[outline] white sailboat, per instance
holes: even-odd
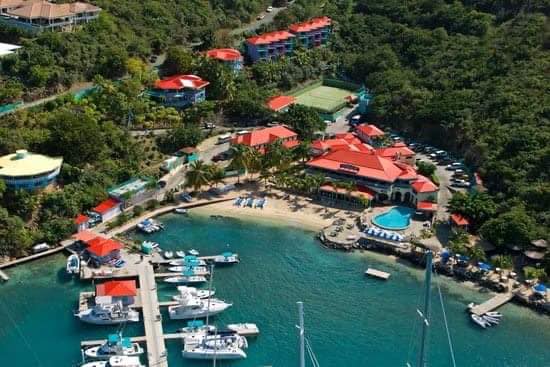
[[[108,361],[95,361],[86,363],[80,366],[82,367],[146,367],[140,363],[139,357],[131,356],[114,356],[110,357]]]
[[[205,299],[211,297],[215,295],[215,290],[206,290],[198,289],[194,287],[182,286],[178,286],[177,289],[179,293],[180,294],[172,296],[172,299],[176,301],[180,301],[182,298],[182,294],[189,293],[190,293],[197,297],[201,299]]]
[[[121,302],[111,304],[97,304],[90,308],[76,313],[75,316],[83,322],[100,325],[110,325],[119,324],[125,322],[139,322],[139,312],[127,307],[124,307]]]
[[[193,275],[184,274],[179,276],[169,277],[164,279],[164,282],[174,284],[198,284],[203,283],[207,281],[206,277],[203,276]]]
[[[168,309],[170,319],[189,319],[202,318],[208,315],[214,315],[222,312],[233,305],[217,299],[209,298],[206,300],[201,299],[189,293],[182,293],[179,302],[179,304],[174,306],[169,306]]]
[[[129,337],[124,338],[119,334],[111,334],[105,343],[99,346],[91,347],[84,350],[84,357],[91,359],[101,359],[103,360],[108,359],[113,356],[137,356],[143,353],[144,349],[137,343],[132,343]]]
[[[206,276],[210,274],[209,270],[204,266],[187,266],[183,265],[185,266],[173,266],[168,268],[168,271],[173,272],[183,273],[186,272],[192,273],[192,275]]]

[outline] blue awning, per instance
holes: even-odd
[[[547,288],[544,284],[540,283],[536,285],[532,288],[537,292],[542,293],[546,293],[547,289]]]
[[[488,271],[492,270],[492,266],[486,263],[480,262],[478,262],[478,266],[481,270]]]

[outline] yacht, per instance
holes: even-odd
[[[186,257],[185,256],[185,252],[180,250],[181,251],[176,251],[175,253],[177,257],[182,258]]]
[[[113,356],[138,356],[144,352],[143,348],[137,343],[132,343],[129,338],[124,338],[118,334],[111,334],[103,345],[85,349],[84,354],[86,358],[95,359],[108,359]]]
[[[170,319],[190,319],[201,318],[221,313],[233,305],[214,298],[206,299],[201,299],[188,292],[181,294],[181,298],[178,305],[168,307],[169,315]]]
[[[80,259],[78,255],[76,254],[72,254],[67,258],[66,269],[67,273],[70,274],[78,274],[80,270]]]
[[[164,282],[174,284],[197,284],[206,282],[207,280],[204,276],[192,275],[179,275],[181,276],[177,276],[166,278],[165,277]]]
[[[183,357],[189,359],[214,360],[230,360],[243,359],[247,357],[246,353],[239,346],[245,338],[241,336],[229,337],[219,337],[215,335],[213,336],[207,336],[195,343],[186,343],[182,352]]]
[[[238,323],[236,324],[229,324],[227,325],[227,329],[231,330],[242,336],[257,336],[259,333],[259,329],[257,325],[253,323]]]
[[[471,314],[471,318],[474,322],[480,326],[485,329],[487,327],[492,325],[488,322],[488,321],[477,315],[473,314]]]
[[[139,357],[133,356],[113,356],[108,359],[108,361],[97,361],[85,363],[80,367],[146,367],[140,363]]]
[[[199,256],[199,254],[200,254],[198,250],[194,249],[192,249],[188,251],[188,254],[192,256]]]
[[[93,324],[104,325],[111,325],[126,322],[139,322],[139,312],[123,306],[121,302],[112,304],[97,304],[91,308],[82,311],[75,314],[81,321]]]
[[[215,292],[215,290],[206,290],[198,289],[194,287],[182,286],[178,286],[177,289],[178,290],[180,294],[176,295],[171,298],[176,301],[180,301],[181,298],[182,300],[182,295],[186,293],[190,293],[196,297],[200,298],[201,299],[205,299],[214,296]]]
[[[188,210],[184,208],[175,208],[174,211],[175,213],[180,214],[184,214],[184,215],[188,214]]]
[[[179,259],[176,259],[169,262],[169,265],[174,266],[184,266],[182,265],[189,266],[205,266],[207,265],[205,261],[194,256],[190,256],[188,255],[183,258]]]
[[[174,257],[174,253],[171,251],[164,251],[163,254],[164,258],[167,259],[172,259]]]
[[[230,252],[224,252],[223,254],[215,256],[214,259],[214,263],[219,265],[226,264],[232,264],[239,263],[239,258],[237,254],[234,254]]]
[[[186,273],[190,273],[190,275],[193,275],[206,276],[210,274],[210,272],[206,267],[202,266],[189,266],[186,265],[182,266],[172,266],[167,269],[171,272]]]

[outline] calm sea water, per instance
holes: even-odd
[[[247,222],[234,219],[212,219],[206,216],[192,215],[188,217],[169,215],[160,219],[168,226],[165,231],[149,237],[166,249],[199,249],[204,255],[220,253],[228,248],[240,254],[242,262],[237,266],[215,269],[215,283],[218,297],[233,302],[234,306],[213,320],[220,325],[233,322],[255,322],[260,326],[261,336],[250,341],[247,360],[216,365],[245,367],[278,366],[288,367],[297,365],[297,300],[304,301],[307,334],[321,365],[335,367],[404,366],[408,358],[414,366],[414,347],[419,337],[414,328],[417,318],[416,310],[422,291],[422,271],[389,261],[383,256],[371,254],[347,254],[325,249],[314,239],[314,234],[298,229],[260,222]],[[64,259],[61,255],[8,271],[11,281],[0,286],[0,366],[74,366],[80,359],[79,342],[84,339],[103,338],[116,328],[86,325],[71,316],[81,290],[91,290],[93,286],[68,279],[64,273]],[[468,302],[483,300],[488,297],[441,278],[443,292],[458,365],[488,367],[550,366],[550,319],[514,305],[503,306],[504,320],[500,325],[489,330],[481,330],[469,321],[464,311]],[[428,354],[431,366],[451,366],[438,297],[434,291],[432,329]],[[209,366],[207,362],[192,362],[181,359],[179,342],[168,341],[170,366]],[[365,278],[363,272],[369,266],[391,272],[393,276],[386,282]],[[164,311],[164,330],[170,333],[183,326],[183,321],[170,321]],[[174,288],[159,284],[160,299],[167,299],[175,292]],[[125,330],[126,336],[143,335],[142,326],[130,325]]]

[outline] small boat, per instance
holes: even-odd
[[[174,212],[178,214],[182,214],[184,215],[188,214],[188,210],[184,208],[176,208],[175,207]]]
[[[176,251],[175,253],[177,257],[182,258],[184,258],[186,256],[184,251]]]
[[[180,293],[180,294],[172,296],[172,299],[176,301],[180,301],[182,298],[181,294],[188,293],[188,292],[201,299],[205,299],[211,297],[215,295],[215,290],[206,290],[198,289],[194,287],[182,286],[178,286],[177,289]]]
[[[204,276],[188,275],[181,275],[183,276],[179,276],[169,277],[164,279],[164,282],[174,284],[198,284],[206,282],[207,280]]]
[[[213,260],[215,264],[223,265],[224,264],[232,264],[239,263],[239,259],[238,255],[231,252],[225,252],[220,255],[215,256]]]
[[[76,313],[75,316],[84,322],[99,325],[111,325],[129,322],[139,322],[139,312],[123,306],[121,302],[110,304],[97,304],[91,308]]]
[[[236,324],[229,324],[227,325],[227,329],[231,330],[242,336],[255,336],[259,334],[259,329],[256,324],[252,323],[238,323]]]
[[[482,315],[482,319],[490,323],[491,324],[498,325],[500,321],[499,319],[484,315],[483,317]]]
[[[80,270],[80,259],[78,255],[76,254],[71,254],[67,259],[66,270],[68,274],[78,274]]]
[[[140,363],[139,357],[133,356],[113,356],[108,359],[108,361],[95,361],[86,363],[81,365],[81,367],[146,367]]]
[[[480,326],[485,329],[486,328],[492,325],[487,321],[485,320],[481,317],[477,315],[473,314],[471,314],[471,318],[474,322]]]
[[[119,334],[111,334],[105,343],[100,346],[91,347],[84,350],[84,357],[91,359],[108,359],[113,356],[136,356],[142,354],[145,350],[137,343],[132,343],[128,337],[124,338]]]
[[[163,255],[165,259],[172,259],[174,257],[174,253],[171,251],[164,251]]]
[[[503,315],[501,313],[494,311],[490,311],[492,312],[488,312],[484,315],[489,316],[495,318],[502,318]]]
[[[170,267],[171,266],[205,266],[208,264],[203,260],[201,260],[195,257],[193,259],[190,257],[186,256],[185,258],[181,259],[176,259],[169,262]]]
[[[213,336],[207,336],[194,343],[186,343],[182,352],[182,356],[189,359],[210,360],[216,359],[217,360],[232,360],[243,359],[247,357],[246,353],[238,346],[243,343],[242,339],[233,337],[231,338],[225,338]]]
[[[190,255],[195,256],[199,256],[200,253],[198,253],[200,252],[194,249],[192,249],[187,252]]]
[[[174,266],[167,269],[171,272],[186,273],[190,273],[186,275],[193,275],[206,276],[210,274],[210,272],[206,267],[202,266]]]
[[[170,319],[193,319],[206,317],[207,315],[212,316],[221,313],[233,305],[214,298],[205,299],[201,299],[188,292],[181,294],[181,299],[177,302],[180,304],[173,306],[169,306],[168,309]]]

